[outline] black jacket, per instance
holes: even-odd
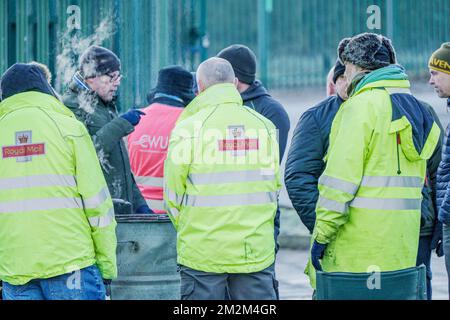
[[[312,234],[315,222],[315,209],[319,194],[318,189],[318,180],[325,168],[324,157],[328,148],[330,131],[333,120],[343,101],[340,97],[335,96],[331,96],[303,113],[295,129],[287,159],[285,173],[285,182],[288,193],[294,207],[303,223]]]
[[[270,96],[270,95],[260,82],[257,79],[247,90],[241,93],[244,105],[253,109],[271,121],[278,130],[279,137],[280,157],[280,163],[283,157],[287,143],[288,133],[290,129],[290,121],[287,113],[281,104]]]
[[[286,147],[288,135],[290,128],[290,121],[287,113],[281,104],[271,97],[260,81],[256,80],[252,84],[247,90],[241,93],[244,105],[255,110],[257,112],[272,122],[278,130],[278,138],[280,153],[280,163],[281,163]],[[278,207],[277,210],[274,222],[275,234],[275,241],[277,242],[280,226],[280,211]],[[278,251],[278,245],[277,243],[276,251]]]
[[[445,137],[443,145],[442,154],[442,161],[440,162],[437,174],[437,189],[436,196],[437,206],[439,210],[439,220],[447,225],[450,225],[450,194],[448,194],[448,188],[450,180],[450,124],[446,130]],[[450,108],[450,98],[447,101],[449,110]]]

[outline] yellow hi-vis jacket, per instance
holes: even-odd
[[[52,96],[37,92],[25,92],[10,97],[0,103],[0,145],[2,153],[0,159],[0,279],[14,285],[22,285],[33,279],[49,278],[84,268],[96,264],[102,273],[103,278],[110,279],[117,277],[115,222],[112,201],[108,191],[92,141],[86,129],[62,103]]]
[[[420,224],[422,191],[426,170],[426,161],[432,154],[439,139],[440,130],[428,110],[425,110],[409,92],[409,80],[378,80],[364,85],[342,105],[333,122],[328,153],[326,157],[327,166],[319,181],[319,198],[316,209],[317,217],[312,239],[323,244],[328,244],[322,261],[322,267],[325,272],[364,272],[400,270],[415,266],[418,247]],[[306,272],[310,276],[311,284],[315,288],[315,270],[309,262]],[[390,68],[372,72],[374,75],[391,70]],[[417,146],[421,139],[419,151]]]
[[[254,111],[243,106],[241,97],[233,84],[219,84],[211,87],[196,97],[182,114],[182,119],[173,129],[164,170],[165,184],[164,197],[169,214],[177,230],[177,241],[178,263],[196,270],[218,273],[249,273],[261,271],[274,263],[275,248],[274,235],[274,222],[277,206],[277,193],[281,185],[279,181],[279,148],[276,138],[276,129],[270,121]],[[183,116],[184,112],[190,116]]]

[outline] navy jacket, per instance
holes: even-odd
[[[247,90],[241,93],[244,105],[253,109],[271,121],[278,130],[278,139],[280,151],[280,164],[283,157],[287,143],[288,133],[290,129],[290,121],[287,113],[282,105],[270,96],[270,95],[260,82],[257,79]]]
[[[439,209],[439,221],[446,224],[446,225],[450,225],[450,191],[448,187],[450,180],[450,141],[449,137],[450,133],[450,124],[446,130],[444,141],[442,149],[442,159],[439,165],[437,176],[436,204]],[[450,109],[450,99],[447,99],[447,105]]]
[[[278,130],[278,139],[280,151],[280,163],[281,163],[286,147],[288,135],[290,128],[290,121],[287,113],[281,104],[271,97],[260,81],[256,80],[252,84],[247,90],[241,93],[244,105],[251,108],[271,121]],[[280,211],[278,207],[274,221],[275,233],[275,242],[277,243],[280,226]],[[278,251],[278,243],[275,250]]]
[[[303,113],[295,129],[287,159],[285,173],[285,184],[290,198],[294,207],[303,223],[312,234],[315,222],[315,209],[319,194],[318,189],[318,180],[325,168],[325,164],[323,160],[328,148],[330,131],[333,120],[343,101],[339,96],[331,96]]]

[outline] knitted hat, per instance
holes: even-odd
[[[120,71],[121,67],[120,59],[111,51],[103,47],[97,46],[91,46],[84,52],[80,59],[80,68],[82,75],[86,78],[104,75],[117,71]]]
[[[341,62],[349,62],[362,68],[370,70],[375,70],[392,64],[396,64],[396,54],[391,42],[391,40],[386,37],[372,33],[363,33],[349,39],[347,38],[342,40],[338,48],[338,55]]]
[[[3,75],[1,79],[1,99],[3,100],[17,94],[30,91],[34,91],[50,95],[57,97],[56,93],[48,82],[46,76],[41,68],[34,64],[16,63],[8,69]]]
[[[345,70],[345,66],[341,63],[339,59],[338,59],[335,64],[333,74],[333,83],[336,83],[336,81],[340,76],[344,74]]]
[[[219,52],[216,56],[226,60],[230,62],[234,71],[236,77],[242,82],[247,84],[251,84],[255,81],[256,73],[256,57],[252,50],[247,47],[243,45],[236,44],[228,47]]]
[[[194,83],[194,79],[192,73],[180,66],[170,66],[163,68],[159,71],[157,83],[156,87],[152,89],[148,96],[149,104],[154,98],[156,93],[161,93],[167,95],[174,96],[181,99],[186,105],[196,97],[193,90]]]
[[[449,74],[450,74],[450,42],[446,42],[448,43],[443,43],[441,47],[433,53],[429,61],[429,68],[435,70]]]

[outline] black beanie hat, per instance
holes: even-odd
[[[180,66],[169,66],[164,68],[159,71],[157,83],[156,87],[152,89],[147,98],[149,103],[151,103],[156,93],[161,93],[175,96],[182,99],[186,105],[196,97],[193,90],[194,84],[194,79],[192,73]]]
[[[39,66],[32,64],[16,63],[7,70],[3,75],[1,79],[1,99],[3,100],[20,93],[31,91],[35,91],[57,97],[53,89],[47,80],[46,76]]]
[[[373,33],[363,33],[348,39],[349,38],[343,39],[339,45],[338,50],[339,58],[342,63],[349,62],[362,68],[369,70],[374,70],[397,63],[396,58],[396,54],[391,42],[391,40],[384,36]]]
[[[216,56],[226,60],[230,62],[237,78],[242,82],[247,84],[251,84],[255,81],[256,73],[256,57],[252,50],[251,50],[246,46],[238,44],[234,44],[220,51]]]
[[[341,63],[339,59],[338,58],[335,64],[333,72],[334,72],[333,77],[333,83],[336,83],[336,81],[340,76],[344,74],[345,70],[345,66]]]
[[[93,45],[89,47],[82,55],[80,59],[80,70],[83,76],[86,78],[104,75],[110,73],[117,71],[120,71],[121,67],[120,59],[111,51],[103,47]]]

